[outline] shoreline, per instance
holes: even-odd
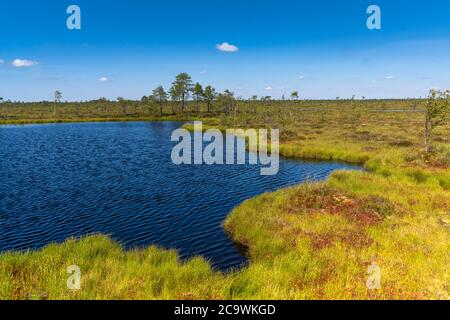
[[[114,122],[152,122],[175,121],[191,121],[191,118],[185,118],[174,116],[167,116],[165,117],[148,117],[136,118],[132,117],[128,118],[127,117],[113,118],[85,118],[63,119],[28,119],[6,120],[0,120],[0,125],[18,125],[41,124],[53,124],[76,123],[86,123],[93,122],[91,123]]]
[[[248,249],[249,263],[244,268],[225,274],[212,270],[210,264],[200,256],[181,262],[175,250],[163,250],[152,247],[126,252],[119,245],[105,236],[97,235],[76,240],[70,239],[33,252],[23,253],[11,252],[0,255],[0,266],[8,272],[21,265],[18,279],[3,275],[3,282],[20,290],[15,293],[2,292],[2,276],[0,272],[0,296],[23,298],[27,290],[51,291],[51,299],[78,299],[107,298],[144,299],[259,299],[448,299],[445,289],[446,264],[445,259],[448,249],[448,234],[450,199],[450,171],[428,165],[412,165],[406,162],[410,149],[393,146],[373,147],[369,138],[360,142],[342,141],[338,143],[317,134],[313,139],[302,139],[280,143],[280,156],[301,160],[336,161],[361,165],[365,171],[336,171],[326,180],[311,184],[305,183],[256,196],[242,203],[230,212],[224,222],[224,228],[234,241]],[[89,283],[97,283],[99,287],[78,292],[56,289],[44,279],[50,277],[58,283],[66,278],[65,269],[72,258],[85,259]],[[383,273],[382,290],[372,291],[366,289],[367,266],[372,263],[379,265]],[[26,265],[55,260],[59,263],[35,274]],[[29,288],[19,289],[22,277],[37,277]],[[199,117],[205,127],[217,125],[216,119]],[[106,120],[112,122],[124,119],[128,121],[155,121],[148,118],[118,118]],[[196,117],[187,119],[160,119],[160,121],[193,121]],[[184,280],[170,281],[174,274],[180,274]],[[84,119],[66,122],[106,122]],[[118,283],[113,290],[105,279]],[[105,260],[111,265],[107,268],[98,263]],[[110,268],[118,275],[103,274]],[[133,268],[139,266],[147,265],[143,270]]]

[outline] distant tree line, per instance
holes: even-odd
[[[186,73],[179,73],[167,91],[162,85],[158,85],[148,96],[142,96],[141,101],[129,100],[119,96],[115,101],[110,101],[104,97],[96,100],[81,102],[62,102],[63,94],[60,90],[55,90],[53,102],[44,101],[27,104],[23,102],[13,102],[0,97],[0,103],[3,107],[0,111],[17,114],[15,106],[42,105],[44,109],[49,107],[54,117],[67,114],[74,117],[96,110],[97,116],[107,114],[119,116],[127,116],[137,114],[143,115],[145,111],[164,116],[167,104],[172,107],[172,114],[182,113],[186,112],[187,102],[189,101],[189,111],[199,113],[201,109],[201,103],[206,109],[207,114],[213,112],[227,116],[231,114],[236,118],[238,102],[243,100],[240,96],[236,98],[233,92],[228,89],[218,93],[210,84],[204,87],[198,82],[194,83],[190,75]],[[400,100],[411,104],[411,110],[425,112],[423,129],[425,150],[426,154],[432,151],[433,133],[437,127],[444,125],[448,122],[450,107],[450,91],[443,91],[431,90],[427,100],[419,99],[366,99],[364,98],[358,102],[355,94],[349,100],[338,97],[334,100],[320,100],[325,104],[332,101],[336,104],[348,104],[356,122],[358,114],[363,106],[363,99],[366,103],[372,100],[380,110],[385,110],[387,101]],[[247,102],[254,107],[247,109],[248,112],[257,113],[257,105],[269,107],[276,101],[281,102],[286,101],[286,96],[282,96],[281,100],[273,100],[271,96],[260,96],[254,95]],[[298,101],[300,96],[298,91],[292,91],[289,97],[290,101]],[[32,111],[20,110],[24,115]],[[38,112],[42,117],[45,110],[39,110]],[[292,109],[288,110],[290,117],[292,120]],[[0,113],[0,118],[7,117]],[[325,112],[321,110],[323,118]],[[306,99],[302,102],[310,101]]]
[[[179,73],[176,77],[168,91],[161,85],[156,87],[149,96],[143,96],[140,101],[146,103],[153,102],[159,105],[159,112],[162,117],[163,113],[163,105],[169,101],[178,103],[181,112],[185,112],[186,108],[186,103],[190,98],[194,103],[195,109],[198,113],[200,109],[199,104],[202,102],[206,104],[208,113],[212,111],[213,103],[217,104],[226,114],[234,109],[236,99],[233,92],[229,90],[225,90],[221,93],[217,93],[216,89],[210,85],[204,87],[198,82],[194,84],[190,75],[186,73]]]

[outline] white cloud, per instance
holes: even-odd
[[[393,76],[389,75],[384,78],[388,80],[395,78]]]
[[[111,80],[107,77],[103,77],[105,76],[101,77],[98,79],[97,80],[101,82],[105,82]]]
[[[0,58],[0,65],[4,64],[4,60],[1,60]]]
[[[203,70],[199,72],[201,73],[199,74],[204,75],[208,73],[207,70]]]
[[[226,52],[235,52],[239,50],[239,48],[226,42],[224,42],[224,43],[216,45],[216,48],[221,51]]]
[[[263,89],[267,91],[278,90],[284,90],[284,87],[282,86],[276,87],[268,86]]]
[[[20,68],[21,67],[29,67],[34,66],[38,64],[38,62],[34,61],[18,59],[15,59],[12,63],[13,66],[16,67]]]
[[[376,84],[378,82],[376,80],[372,80],[371,82],[372,84]]]
[[[305,77],[302,75],[301,74],[298,78],[298,79],[303,80]]]

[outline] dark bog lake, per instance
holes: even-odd
[[[165,248],[176,248],[182,258],[201,255],[209,259],[214,267],[221,270],[240,266],[247,260],[223,231],[222,222],[230,211],[243,201],[256,195],[309,180],[319,180],[327,178],[332,171],[339,169],[358,169],[358,167],[336,163],[313,163],[281,159],[279,173],[274,176],[260,176],[260,166],[250,165],[195,165],[177,166],[171,163],[171,148],[176,144],[170,141],[171,132],[182,124],[174,122],[127,122],[123,123],[90,123],[11,126],[0,126],[0,251],[35,249],[40,248],[52,242],[60,242],[71,236],[77,237],[100,232],[109,235],[127,248],[155,245]]]

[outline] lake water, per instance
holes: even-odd
[[[155,245],[165,248],[176,248],[182,258],[201,255],[209,259],[215,268],[222,270],[241,266],[246,260],[240,251],[226,235],[221,225],[227,214],[244,200],[268,191],[272,191],[307,180],[319,180],[327,178],[332,171],[339,169],[358,169],[358,167],[336,163],[312,163],[281,159],[279,173],[275,176],[260,176],[260,166],[243,165],[179,166],[172,164],[170,157],[173,144],[170,140],[171,132],[182,124],[174,122],[126,122],[122,123],[90,123],[11,126],[0,126],[0,251],[35,249],[40,248],[52,242],[60,242],[71,236],[77,237],[95,233],[105,233],[128,248]]]

